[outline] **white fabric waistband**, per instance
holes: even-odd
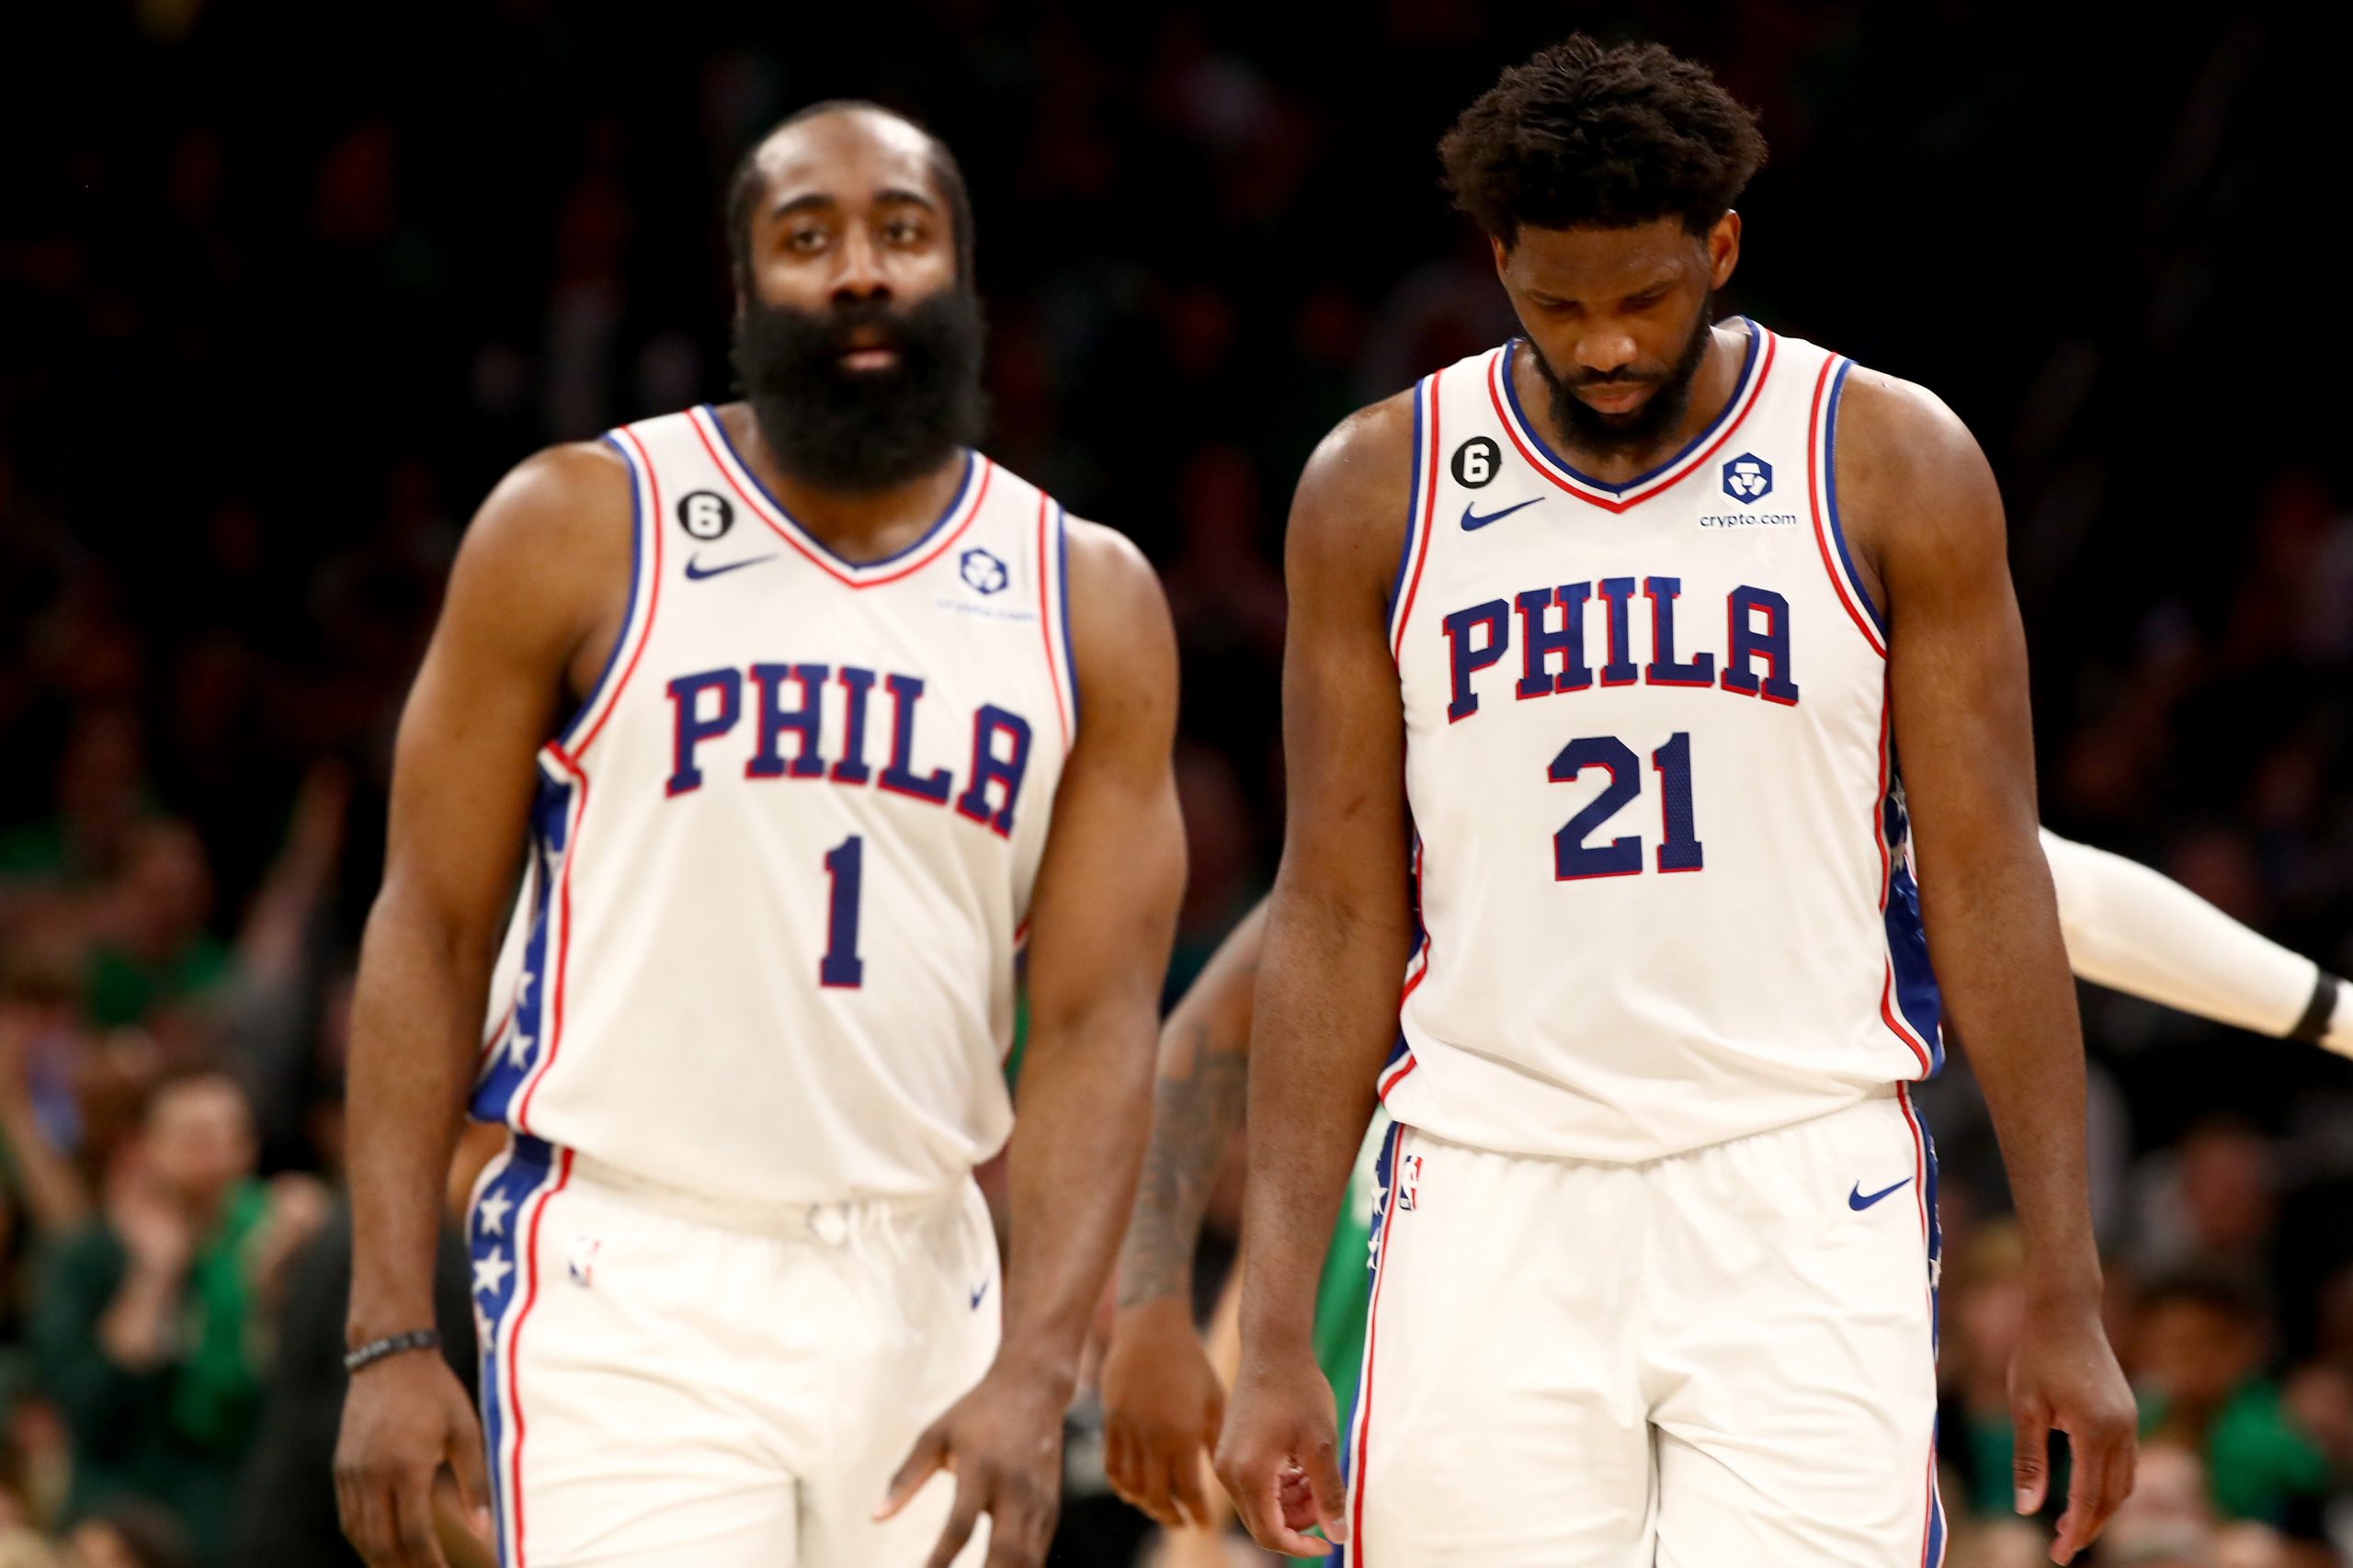
[[[948,1188],[909,1197],[851,1199],[814,1203],[767,1204],[714,1197],[671,1187],[575,1152],[572,1174],[574,1186],[600,1189],[625,1204],[687,1221],[716,1228],[837,1246],[878,1230],[897,1233],[957,1202],[971,1186],[970,1180]]]
[[[1895,1099],[1913,1085],[1907,1082],[1874,1085],[1859,1091],[1855,1099],[1775,1126],[1755,1130],[1709,1142],[1634,1160],[1601,1160],[1464,1142],[1409,1123],[1404,1123],[1415,1135],[1446,1146],[1511,1158],[1573,1165],[1609,1165],[1624,1168],[1637,1168],[1657,1165],[1759,1138],[1771,1137],[1852,1113],[1861,1108]]]

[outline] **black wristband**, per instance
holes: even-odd
[[[2287,1039],[2308,1043],[2316,1043],[2323,1040],[2333,1019],[2340,982],[2324,970],[2318,974],[2313,992],[2302,1015],[2288,1033]]]
[[[374,1340],[347,1352],[342,1361],[347,1373],[353,1373],[375,1362],[407,1351],[437,1348],[442,1343],[438,1331],[432,1329],[419,1329],[406,1332]]]

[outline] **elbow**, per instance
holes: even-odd
[[[475,967],[486,972],[497,935],[493,919],[485,915],[462,913],[415,882],[389,869],[367,916],[362,939],[362,969],[394,961],[401,969],[460,977]]]

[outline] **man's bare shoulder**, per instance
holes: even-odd
[[[1326,435],[1309,457],[1300,483],[1300,499],[1350,511],[1368,506],[1386,506],[1398,514],[1402,531],[1403,515],[1408,505],[1414,439],[1414,392],[1410,389],[1353,412]]]
[[[1325,436],[1308,459],[1294,497],[1286,554],[1294,576],[1302,570],[1376,584],[1384,594],[1404,540],[1410,513],[1415,437],[1414,393],[1410,389],[1352,413]]]
[[[1917,509],[1926,497],[1938,494],[1972,500],[1995,494],[1992,472],[1975,438],[1956,413],[1931,391],[1915,382],[1859,366],[1849,373],[1838,403],[1836,474],[1842,512],[1883,515],[1891,508],[1899,515]]]
[[[1174,710],[1176,657],[1173,619],[1157,573],[1134,541],[1107,525],[1069,517],[1065,521],[1068,558],[1066,595],[1070,607],[1072,653],[1086,713],[1106,713],[1105,703],[1154,710],[1165,704]]]
[[[1108,596],[1131,608],[1149,601],[1157,602],[1163,597],[1157,574],[1143,552],[1127,536],[1108,525],[1066,516],[1065,528],[1069,554],[1072,592],[1084,597]]]
[[[610,448],[598,443],[573,443],[544,449],[510,470],[481,505],[461,542],[450,580],[443,626],[473,627],[476,638],[485,636],[535,663],[565,662],[604,629],[618,624],[629,591],[634,546],[631,483],[627,465]]]
[[[545,448],[511,469],[483,501],[467,532],[463,551],[490,562],[526,562],[535,571],[546,571],[574,552],[606,556],[617,546],[625,568],[631,545],[631,499],[629,469],[618,453],[602,442],[577,442]]]

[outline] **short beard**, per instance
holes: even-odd
[[[1698,372],[1705,358],[1715,321],[1712,290],[1703,300],[1695,329],[1672,366],[1662,375],[1647,376],[1622,371],[1583,375],[1571,381],[1560,377],[1530,339],[1534,362],[1549,388],[1551,408],[1556,426],[1575,449],[1612,459],[1653,450],[1677,426],[1687,411]],[[1655,380],[1658,389],[1643,405],[1620,415],[1597,411],[1576,396],[1573,387],[1598,387],[1636,383]]]
[[[744,301],[733,325],[731,358],[756,423],[775,462],[786,475],[816,488],[874,494],[914,481],[943,466],[959,449],[977,444],[984,428],[987,403],[980,382],[986,327],[976,294],[960,285],[901,309],[881,300],[848,301],[814,312],[754,299]],[[854,333],[877,330],[899,360],[887,369],[853,370],[840,362]]]

